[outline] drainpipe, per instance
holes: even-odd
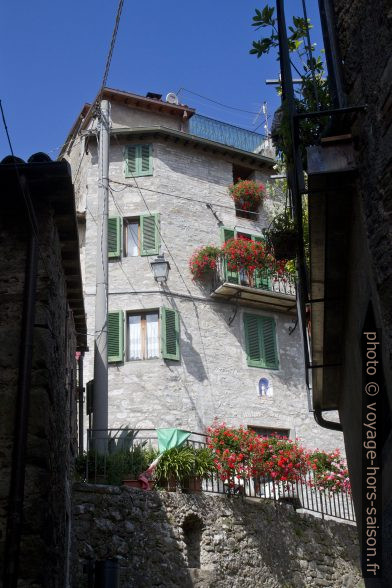
[[[84,439],[83,428],[83,421],[84,411],[83,413],[84,402],[83,395],[84,397],[83,374],[83,366],[84,354],[85,353],[81,352],[78,359],[78,389],[79,411],[79,417],[78,421],[79,425],[79,455],[82,456],[83,454],[84,448],[83,437]]]
[[[15,416],[15,425],[8,510],[7,530],[6,531],[3,588],[16,588],[18,581],[19,558],[24,496],[24,491],[27,445],[28,424],[32,360],[37,278],[38,254],[37,226],[34,212],[30,206],[29,214],[30,235],[27,245],[26,265],[25,278],[19,365],[18,383]],[[31,200],[27,187],[27,183],[24,177],[20,177],[21,188],[31,205]]]
[[[322,427],[327,429],[332,430],[343,432],[343,429],[341,423],[330,421],[325,420],[322,415],[322,410],[320,409],[314,409],[314,417],[317,424]]]

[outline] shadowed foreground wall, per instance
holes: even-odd
[[[120,588],[137,588],[141,586],[218,588],[237,587],[310,587],[317,586],[354,588],[361,585],[359,569],[359,552],[355,526],[317,519],[309,515],[296,514],[290,505],[259,502],[247,499],[191,494],[140,491],[135,489],[75,484],[73,498],[73,548],[74,552],[73,575],[75,588],[86,586],[86,577],[83,573],[83,564],[90,560],[99,560],[117,557],[120,565]]]

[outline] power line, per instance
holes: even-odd
[[[207,206],[218,207],[226,209],[232,211],[239,211],[243,212],[243,209],[238,208],[218,203],[211,203],[211,202],[198,199],[177,194],[169,193],[161,191],[148,188],[142,188],[142,190],[152,192],[157,194],[169,196],[180,199],[198,203],[203,204]],[[132,188],[136,188],[141,189],[136,186],[128,183],[116,181],[109,178],[109,182],[112,183],[125,186],[123,190],[112,190],[115,192],[121,192],[125,190],[125,187]],[[260,214],[258,212],[246,211],[252,215],[258,216]]]
[[[182,91],[184,91],[213,103],[228,109],[237,111],[249,114],[252,114],[257,115],[258,113],[254,111],[251,111],[243,109],[236,107],[230,106],[215,100],[204,96],[197,93],[189,90],[183,87],[181,87],[177,93],[178,94]]]

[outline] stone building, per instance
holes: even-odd
[[[230,237],[244,235],[255,239],[260,238],[278,204],[270,196],[256,215],[245,215],[235,209],[227,187],[237,178],[252,178],[266,185],[274,173],[274,161],[261,135],[198,115],[192,108],[163,100],[160,95],[149,94],[145,97],[106,88],[102,96],[111,103],[109,230],[109,428],[127,427],[143,429],[174,427],[202,433],[215,418],[231,425],[244,425],[262,431],[275,431],[301,438],[307,446],[331,449],[342,446],[342,434],[319,429],[308,407],[300,333],[296,325],[295,284],[267,276],[250,287],[243,275],[231,275],[223,267],[203,283],[192,280],[188,261],[196,248],[209,244],[219,245]],[[85,105],[61,152],[72,165],[80,227],[82,266],[90,348],[93,344],[96,280],[98,159],[95,121],[92,110]],[[155,281],[150,263],[161,253],[170,262],[168,280],[161,286]],[[86,381],[94,378],[90,360],[86,367]]]
[[[74,199],[70,170],[67,162],[52,162],[48,156],[41,153],[31,157],[27,163],[17,158],[7,157],[0,164],[0,181],[2,188],[0,223],[0,296],[2,312],[0,318],[1,407],[0,416],[0,530],[1,567],[4,574],[4,586],[45,586],[52,588],[69,585],[70,501],[73,462],[77,454],[77,391],[78,379],[75,354],[78,349],[81,354],[86,350],[86,329],[79,256],[79,248]]]

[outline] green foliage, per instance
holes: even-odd
[[[162,455],[158,463],[155,473],[157,480],[160,482],[174,476],[180,482],[191,475],[194,467],[194,450],[190,447],[186,446],[178,448],[177,447],[166,450]]]
[[[289,27],[288,44],[290,53],[297,58],[298,67],[292,62],[293,67],[302,80],[300,87],[295,87],[296,97],[296,108],[298,113],[329,109],[331,103],[327,80],[326,81],[324,65],[321,55],[316,55],[316,44],[306,47],[306,40],[307,30],[312,28],[310,21],[303,18],[294,16]],[[262,11],[256,9],[252,24],[256,30],[270,28],[269,34],[252,43],[250,53],[255,55],[259,58],[275,49],[279,60],[279,45],[277,21],[274,7],[266,5]],[[291,149],[291,136],[289,122],[284,102],[282,108],[277,110],[272,127],[271,136],[274,144],[284,161],[290,161]],[[327,118],[320,119],[301,119],[300,124],[301,146],[303,163],[306,164],[306,146],[317,143],[328,122]],[[281,93],[280,85],[277,92]]]
[[[181,482],[190,476],[206,477],[215,470],[213,455],[211,450],[207,447],[195,448],[188,446],[177,448],[173,448],[165,451],[159,461],[156,469],[155,476],[159,483],[172,477],[175,477],[177,481]]]
[[[122,483],[125,478],[133,479],[137,479],[139,475],[147,469],[152,461],[157,457],[158,451],[151,448],[146,448],[144,443],[133,446],[132,450],[126,449],[119,449],[111,453],[106,454],[101,454],[93,450],[86,452],[77,458],[75,464],[75,473],[77,479],[85,479],[88,473],[88,480],[92,482],[96,481],[102,483],[117,485]]]
[[[194,449],[194,457],[195,455],[194,464],[194,475],[202,477],[207,477],[216,470],[214,462],[214,457],[212,451],[207,447],[202,447],[204,448]]]

